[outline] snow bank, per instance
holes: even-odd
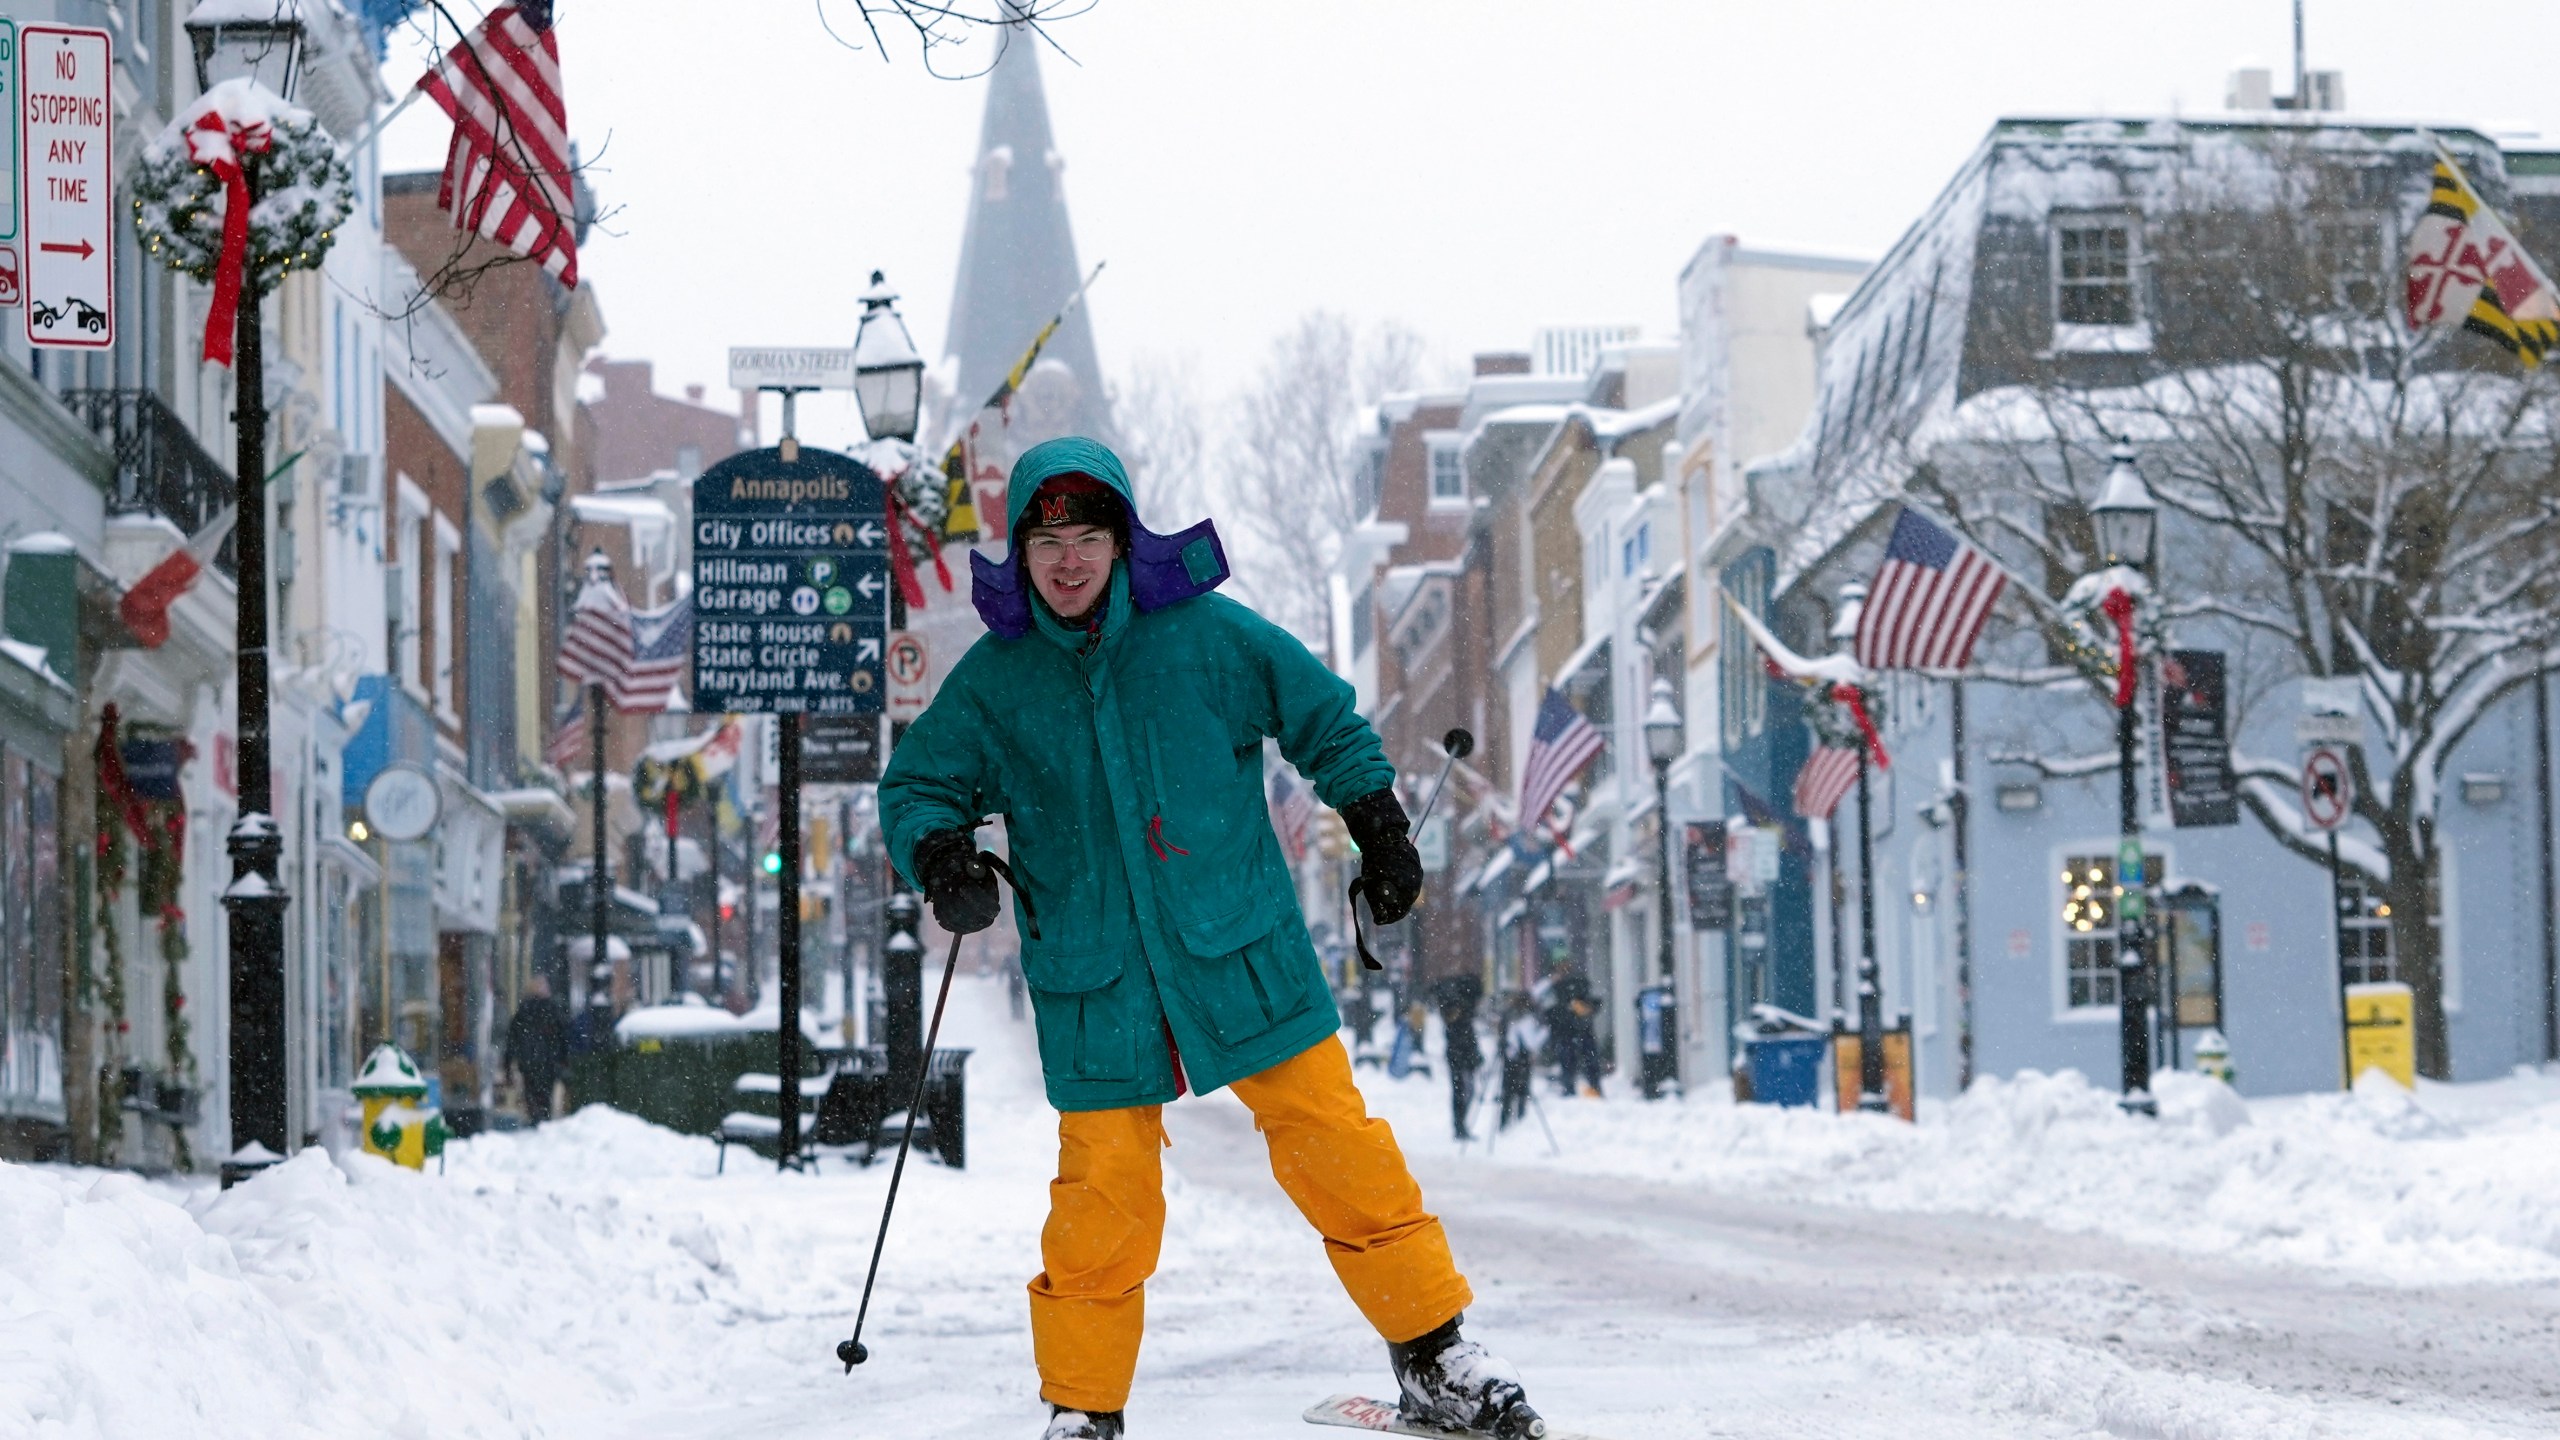
[[[306,1436],[532,1435],[635,1394],[621,1325],[644,1323],[664,1336],[662,1372],[681,1372],[709,1328],[721,1278],[712,1264],[610,1199],[568,1204],[554,1195],[518,1196],[353,1155],[341,1166],[316,1149],[227,1194],[199,1190],[178,1201],[132,1177],[0,1165],[0,1434],[40,1438],[199,1434]]]
[[[922,1416],[968,1386],[974,1403],[1017,1416],[1035,1411],[1027,1363],[988,1381],[984,1355],[944,1360],[933,1343],[891,1344],[854,1390],[828,1356],[850,1326],[889,1169],[826,1161],[818,1175],[781,1175],[743,1151],[715,1178],[715,1145],[597,1105],[534,1131],[483,1135],[449,1147],[443,1174],[310,1150],[232,1192],[100,1171],[0,1163],[0,1438],[54,1440],[261,1436],[285,1440],[600,1440],[656,1431],[634,1417],[710,1412],[699,1434],[729,1434],[715,1415],[789,1391],[813,1415],[888,1396]],[[1018,1332],[1055,1143],[1026,1028],[1006,1021],[1000,987],[974,983],[953,998],[952,1040],[972,1045],[972,1170],[910,1165],[872,1326],[912,1336]]]
[[[2560,1086],[2560,1075],[2531,1075],[2464,1087],[2423,1083],[2414,1096],[2375,1074],[2351,1094],[2246,1101],[2220,1082],[2180,1073],[2161,1076],[2157,1122],[2122,1115],[2113,1094],[2068,1071],[1981,1080],[1958,1101],[1925,1105],[1920,1126],[1875,1117],[1735,1104],[1719,1095],[1650,1104],[1624,1093],[1602,1103],[1540,1094],[1562,1154],[1551,1154],[1533,1116],[1498,1139],[1493,1162],[1705,1186],[1716,1191],[1903,1211],[1977,1213],[2032,1221],[2050,1228],[2274,1264],[2310,1265],[2403,1284],[2560,1278]],[[1409,1145],[1448,1149],[1445,1086],[1420,1077],[1400,1084],[1363,1070],[1362,1084]]]

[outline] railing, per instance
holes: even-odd
[[[112,449],[116,471],[106,507],[111,514],[145,513],[162,516],[191,536],[198,533],[238,496],[237,480],[197,440],[175,413],[150,391],[79,388],[63,394],[64,403]],[[237,576],[233,540],[226,537],[216,558],[216,566],[226,574]]]

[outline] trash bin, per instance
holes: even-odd
[[[1746,1041],[1746,1063],[1752,1102],[1797,1107],[1813,1107],[1819,1104],[1821,1070],[1828,1039],[1820,1035],[1782,1034],[1755,1036]]]

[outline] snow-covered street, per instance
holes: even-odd
[[[1480,1293],[1470,1328],[1515,1358],[1550,1416],[1619,1440],[1701,1436],[2525,1437],[2559,1430],[2560,1232],[2549,1211],[2560,1081],[2535,1076],[2458,1090],[2258,1103],[2187,1096],[2150,1135],[2077,1082],[2019,1080],[1919,1126],[1689,1103],[1544,1101],[1561,1156],[1528,1124],[1489,1156],[1450,1143],[1442,1087],[1362,1076],[1394,1122]],[[780,1178],[744,1155],[715,1177],[713,1146],[593,1109],[539,1132],[460,1144],[441,1178],[313,1153],[227,1197],[93,1171],[0,1166],[0,1432],[13,1436],[653,1436],[700,1440],[1029,1435],[1037,1413],[1021,1287],[1035,1267],[1054,1119],[1040,1099],[1027,1026],[1008,1020],[1000,988],[971,981],[955,990],[951,1042],[972,1045],[972,1169],[911,1168],[867,1337],[874,1359],[849,1377],[830,1358],[850,1324],[888,1165]],[[1386,1388],[1383,1358],[1268,1174],[1244,1109],[1225,1094],[1173,1107],[1169,1231],[1130,1423],[1138,1436],[1307,1435],[1296,1412],[1326,1392]]]

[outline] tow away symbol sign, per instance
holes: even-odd
[[[20,32],[15,88],[27,338],[34,345],[94,349],[110,348],[115,340],[112,224],[110,38],[104,30],[31,23]]]

